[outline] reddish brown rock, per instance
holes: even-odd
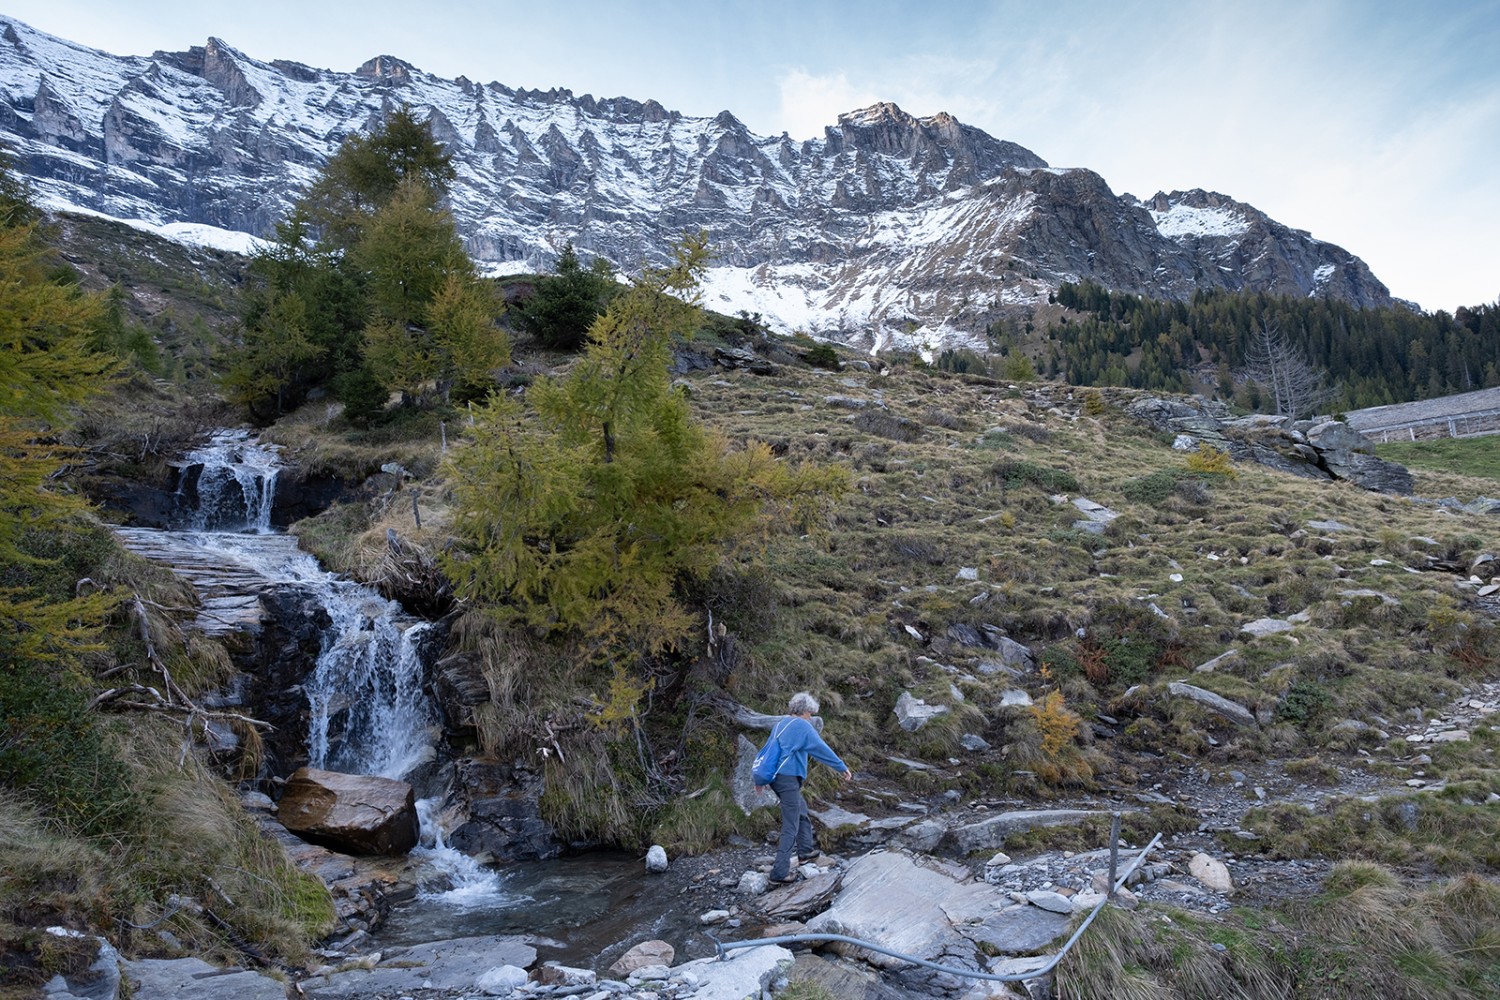
[[[413,788],[403,781],[373,776],[344,774],[304,767],[290,775],[278,807],[278,819],[289,830],[305,839],[343,851],[358,854],[404,854],[416,845],[419,835]]]

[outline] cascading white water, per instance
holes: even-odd
[[[276,453],[243,430],[216,431],[207,445],[188,454],[187,462],[203,466],[197,480],[197,505],[185,515],[189,530],[120,529],[119,534],[130,548],[171,565],[197,585],[205,597],[206,631],[222,632],[248,621],[243,604],[259,605],[254,595],[279,587],[292,587],[314,598],[331,622],[322,632],[317,662],[304,683],[310,710],[307,744],[312,767],[402,779],[433,757],[438,714],[422,683],[433,628],[369,588],[327,572],[290,537],[273,531],[270,520],[280,462]],[[436,798],[417,802],[423,844],[416,851],[431,870],[423,897],[461,908],[491,906],[503,901],[498,875],[448,846]]]
[[[206,446],[188,453],[186,463],[202,465],[202,470],[196,482],[197,501],[191,516],[191,527],[199,531],[247,530],[263,534],[270,533],[276,480],[280,465],[275,449],[262,444],[245,429],[215,431]]]

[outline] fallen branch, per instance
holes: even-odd
[[[186,717],[189,724],[193,718],[239,722],[259,730],[274,731],[275,727],[270,723],[237,713],[218,711],[209,711],[190,705],[185,705],[168,702],[156,688],[137,684],[108,689],[96,695],[87,706],[90,710],[105,705]],[[119,700],[129,695],[146,695],[152,698],[152,702],[125,701]]]
[[[733,722],[746,727],[770,730],[786,716],[782,715],[769,715],[757,712],[724,695],[713,695],[706,698],[706,702],[718,710]],[[815,715],[811,721],[816,730],[821,731],[823,727],[823,719]]]

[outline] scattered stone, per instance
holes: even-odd
[[[609,967],[609,973],[616,976],[627,976],[642,968],[654,965],[670,966],[675,956],[675,950],[672,945],[660,940],[650,940],[633,946]]]
[[[746,871],[741,876],[736,886],[736,891],[743,894],[758,895],[764,894],[769,887],[769,875],[763,872],[755,871]]]
[[[628,981],[633,984],[649,982],[664,982],[672,976],[672,969],[665,965],[646,965],[632,972],[628,977]]]
[[[1248,709],[1215,693],[1181,682],[1172,682],[1169,686],[1169,693],[1175,696],[1188,698],[1200,704],[1224,718],[1239,725],[1252,728],[1258,725],[1255,715]]]
[[[1246,623],[1239,631],[1258,637],[1288,632],[1295,627],[1292,623],[1281,619],[1269,618],[1262,618]]]
[[[645,863],[647,871],[653,873],[665,873],[669,867],[669,861],[665,849],[660,845],[652,845],[647,852]]]
[[[990,749],[990,744],[979,735],[971,733],[965,733],[960,738],[960,745],[966,750],[973,752],[983,752]]]
[[[1231,649],[1195,667],[1195,672],[1213,672],[1223,667],[1231,666],[1242,659],[1242,653],[1237,649]]]
[[[345,774],[302,766],[288,778],[278,808],[278,820],[293,833],[335,849],[360,854],[404,854],[418,843],[418,824],[413,787],[406,782],[382,777]]]
[[[700,925],[707,926],[717,925],[723,923],[729,919],[731,915],[729,911],[720,909],[715,909],[700,914],[699,919]]]
[[[950,711],[947,705],[931,705],[918,697],[913,697],[911,691],[901,691],[901,695],[895,702],[895,723],[908,733],[914,733],[923,726]]]
[[[1119,517],[1118,513],[1104,506],[1085,498],[1079,497],[1072,500],[1073,506],[1079,510],[1089,522],[1093,522],[1102,525],[1109,523]]]
[[[979,579],[978,569],[974,567],[962,567],[956,575],[955,579],[962,581],[966,581],[973,582]]]
[[[1101,902],[1108,898],[1106,893],[1090,890],[1077,893],[1070,899],[1075,912],[1086,912],[1093,909]]]
[[[840,888],[843,876],[837,872],[826,872],[803,880],[767,893],[759,902],[761,914],[771,921],[783,921],[802,920],[827,908]]]
[[[528,982],[529,978],[526,970],[513,965],[504,965],[489,970],[481,974],[474,982],[474,987],[491,996],[507,996]]]
[[[534,980],[541,985],[572,989],[573,988],[594,986],[597,982],[597,974],[592,970],[552,964],[547,964],[536,970]]]
[[[990,867],[998,867],[1011,864],[1012,860],[1010,856],[1003,852],[997,852],[986,864]]]
[[[1353,531],[1355,529],[1336,520],[1332,519],[1326,520],[1311,520],[1307,522],[1307,526],[1317,531],[1334,532],[1342,532]]]
[[[1189,871],[1203,885],[1216,892],[1229,892],[1233,890],[1233,883],[1227,867],[1224,863],[1206,854],[1200,852],[1192,857],[1189,862]]]
[[[1460,730],[1449,730],[1428,735],[1429,742],[1445,743],[1448,742],[1466,742],[1471,740],[1471,735],[1468,731]]]
[[[1000,694],[1000,707],[1029,707],[1034,703],[1028,692],[1020,689],[1007,689]]]
[[[1051,912],[1062,914],[1070,914],[1075,910],[1071,899],[1055,891],[1039,890],[1034,890],[1025,894],[1027,900],[1030,904]]]

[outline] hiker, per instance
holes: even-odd
[[[811,856],[814,850],[813,835],[806,804],[801,791],[811,757],[838,771],[846,782],[852,780],[852,772],[820,736],[811,721],[819,709],[819,703],[809,692],[798,692],[789,699],[788,715],[776,723],[765,747],[757,758],[753,779],[758,792],[768,786],[777,795],[781,812],[781,831],[776,857],[770,876],[772,882],[786,883],[794,880],[790,863],[794,848],[800,860]]]

